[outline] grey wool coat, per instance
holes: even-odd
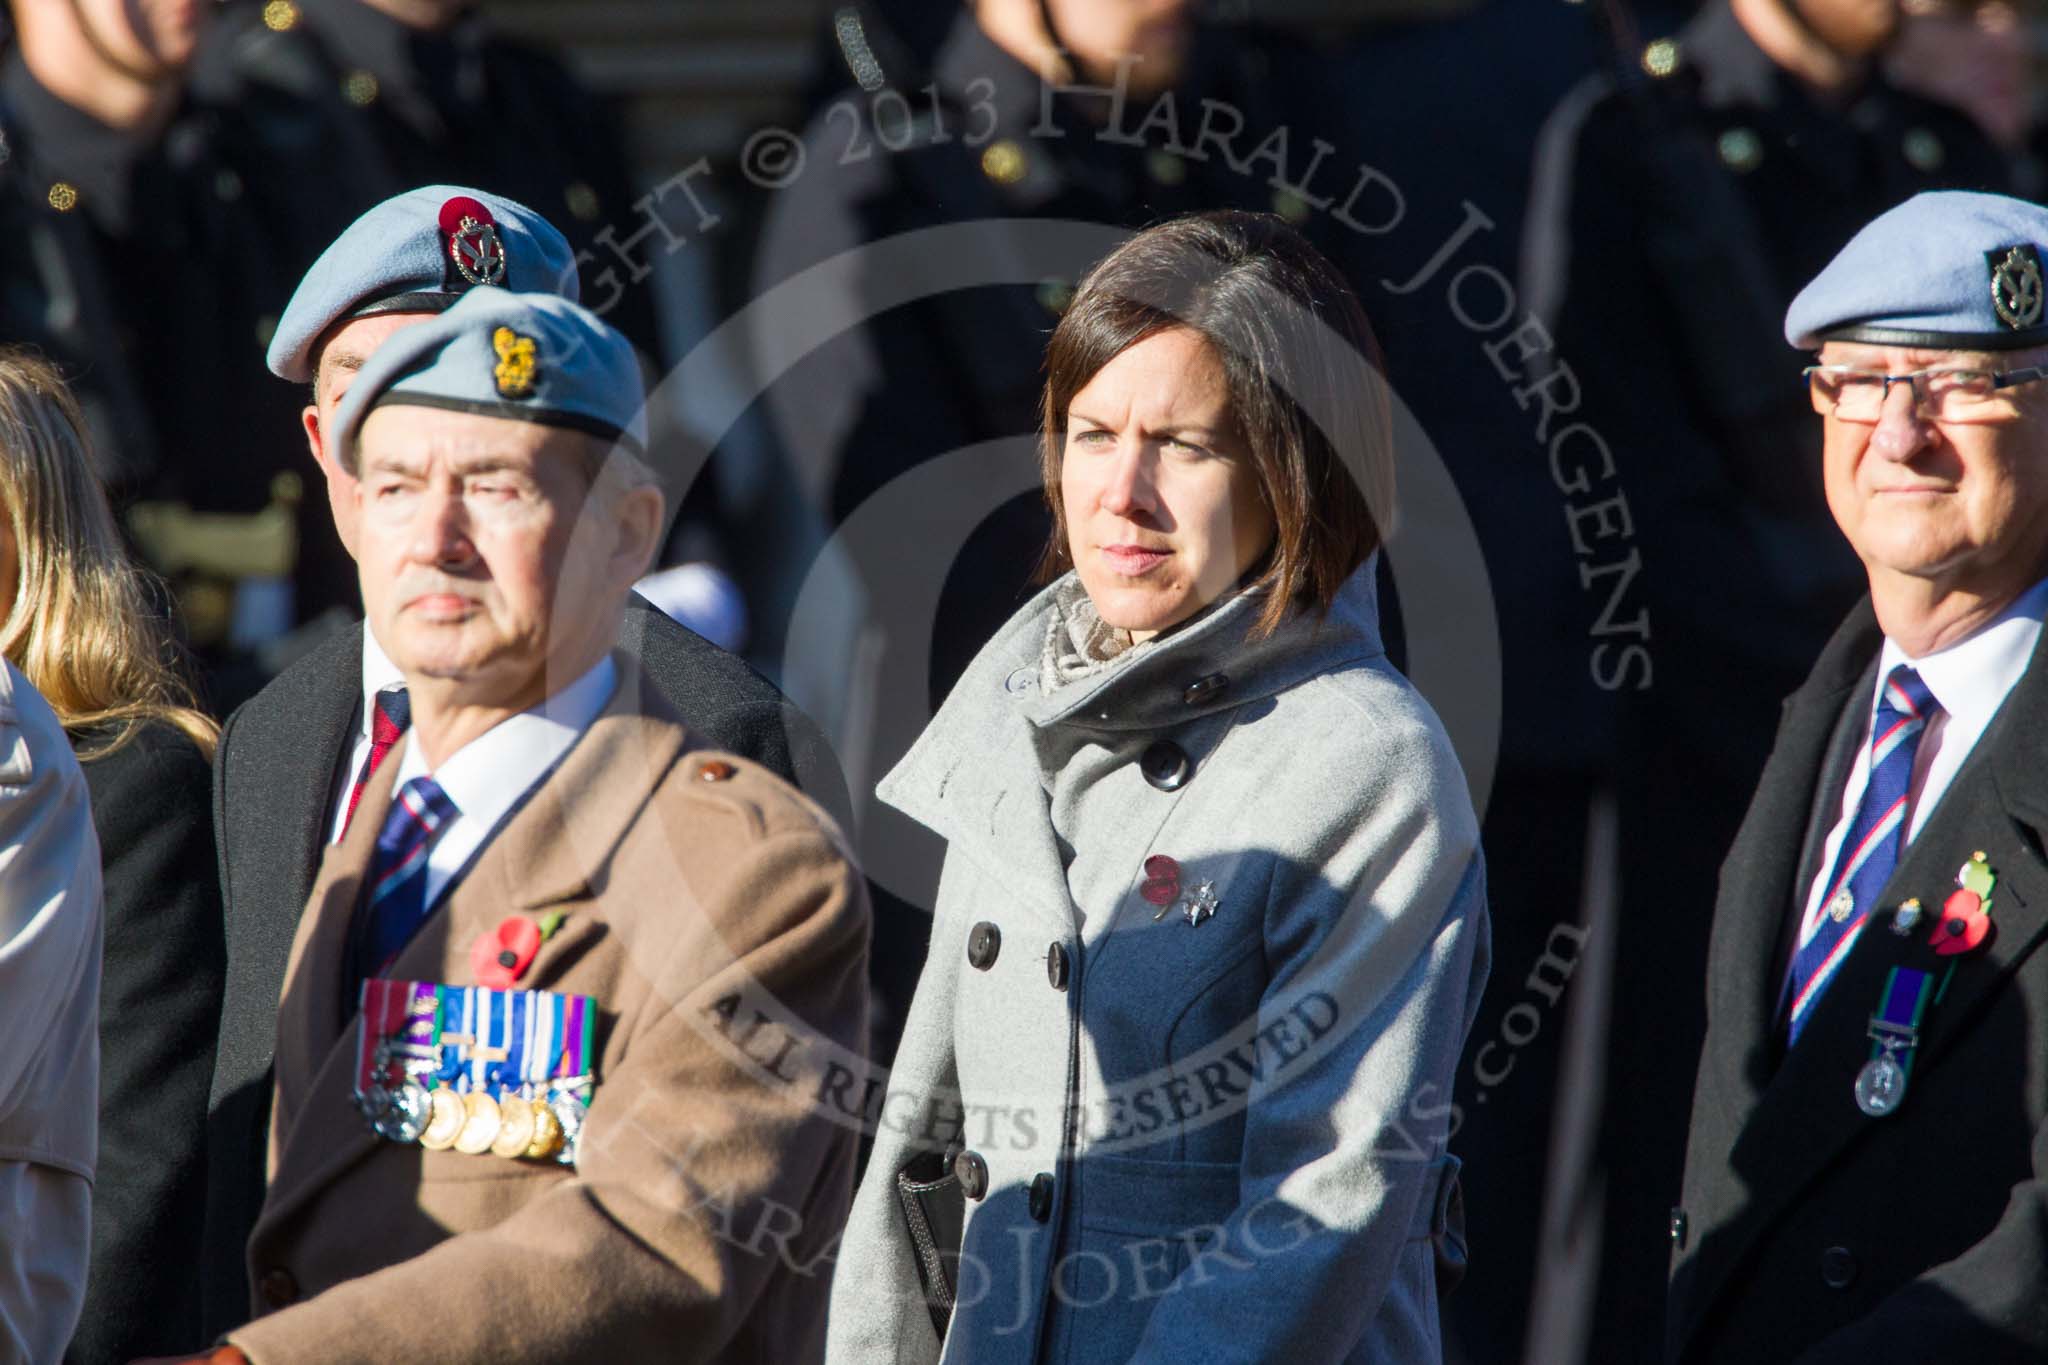
[[[1072,574],[1041,593],[983,651],[879,794],[948,841],[928,961],[879,1110],[878,1138],[838,1255],[828,1328],[828,1361],[853,1362],[1427,1362],[1440,1358],[1432,1235],[1443,1227],[1457,1164],[1445,1151],[1453,1074],[1489,967],[1489,936],[1477,826],[1463,778],[1438,719],[1382,652],[1370,564],[1350,580],[1325,620],[1298,614],[1266,640],[1247,639],[1263,599],[1242,592],[1168,634],[1104,658],[1106,632]],[[941,1342],[895,1185],[903,1168],[954,1173],[967,1198],[955,1302]]]

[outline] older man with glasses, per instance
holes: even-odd
[[[1832,516],[1866,569],[1869,590],[1785,708],[1774,750],[1722,874],[1707,981],[1709,1028],[1697,1078],[1682,1205],[1670,1214],[1674,1257],[1668,1341],[1672,1361],[2040,1361],[2048,1349],[2048,1053],[2039,1045],[2048,997],[2048,751],[2048,663],[2036,657],[2048,595],[2048,384],[2043,276],[2048,210],[1983,193],[1928,193],[1885,213],[1858,234],[1791,304],[1787,340],[1820,355],[1804,375],[1824,427],[1823,480]]]

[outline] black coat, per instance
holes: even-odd
[[[1786,703],[1775,747],[1722,875],[1707,980],[1708,1027],[1692,1114],[1682,1213],[1673,1213],[1675,1253],[1668,1327],[1669,1358],[1684,1362],[1998,1362],[2048,1358],[2048,1058],[2039,1044],[2041,1011],[2048,1006],[2048,870],[2048,775],[2039,759],[2048,724],[2048,660],[2040,649],[1902,859],[1867,927],[1815,1008],[1795,1050],[1784,1052],[1776,1005],[1795,914],[1818,863],[1868,716],[1881,638],[1867,602],[1839,630],[1806,683]],[[1866,1117],[1852,1097],[1856,1076],[1872,1052],[1867,1029],[1893,965],[1940,973],[1957,965],[1941,1002],[1928,1005],[1902,1106],[1887,1118]],[[1959,958],[1935,955],[1928,933],[1964,862],[1981,849],[1996,875],[1989,944]],[[1914,896],[1929,912],[1910,935],[1891,932],[1894,908]]]
[[[213,784],[221,879],[227,918],[227,989],[208,1119],[209,1172],[206,1202],[205,1329],[209,1336],[246,1321],[249,1302],[243,1249],[263,1200],[276,1013],[293,938],[323,852],[337,771],[350,755],[361,706],[361,634],[352,628],[301,659],[228,718]],[[847,800],[836,760],[813,723],[745,663],[684,628],[636,595],[629,600],[619,645],[636,658],[689,727],[719,749],[745,757],[791,781],[842,820]]]
[[[137,1356],[169,1353],[190,1345],[199,1329],[206,1116],[224,976],[221,896],[214,874],[209,762],[193,741],[168,723],[149,722],[115,752],[82,763],[104,865],[105,931],[101,993],[100,1148],[94,1191],[89,1279],[80,1325],[66,1359],[84,1365],[121,1365]],[[103,736],[81,735],[87,749]]]

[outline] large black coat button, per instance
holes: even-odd
[[[1145,749],[1139,759],[1141,770],[1147,782],[1159,790],[1171,792],[1185,785],[1193,770],[1193,764],[1184,750],[1172,741],[1160,739]]]
[[[1062,943],[1056,941],[1051,944],[1047,959],[1047,971],[1049,982],[1055,990],[1066,991],[1069,973],[1069,960],[1067,951]]]
[[[1839,1246],[1829,1248],[1821,1254],[1821,1272],[1824,1283],[1832,1289],[1841,1290],[1847,1289],[1855,1280],[1859,1268],[1855,1256],[1847,1249]]]
[[[967,947],[967,960],[974,969],[988,971],[995,962],[1000,951],[1001,935],[999,927],[992,922],[984,921],[975,924],[970,931]]]
[[[1229,687],[1228,677],[1220,672],[1202,677],[1191,683],[1184,689],[1183,702],[1190,706],[1196,706],[1215,698]]]
[[[1054,1178],[1048,1173],[1040,1173],[1034,1176],[1028,1190],[1028,1211],[1033,1220],[1043,1224],[1049,1220],[1053,1208]]]
[[[970,1150],[962,1150],[954,1159],[953,1170],[963,1193],[967,1198],[978,1201],[986,1196],[989,1186],[989,1174],[984,1158]]]

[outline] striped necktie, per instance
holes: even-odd
[[[376,694],[372,715],[371,747],[367,759],[352,788],[342,829],[344,835],[371,777],[410,725],[410,705],[408,691],[402,686],[382,690]]]
[[[382,973],[411,939],[430,910],[425,896],[430,851],[439,833],[460,813],[436,780],[424,775],[411,779],[400,789],[376,841],[369,890],[353,931],[343,1008],[355,1011],[363,980]]]
[[[1889,674],[1876,706],[1873,720],[1868,783],[1842,844],[1825,897],[1812,921],[1802,924],[1787,986],[1790,1041],[1795,1044],[1814,1006],[1861,933],[1896,865],[1906,840],[1906,816],[1911,778],[1920,739],[1941,708],[1913,668],[1901,664]]]

